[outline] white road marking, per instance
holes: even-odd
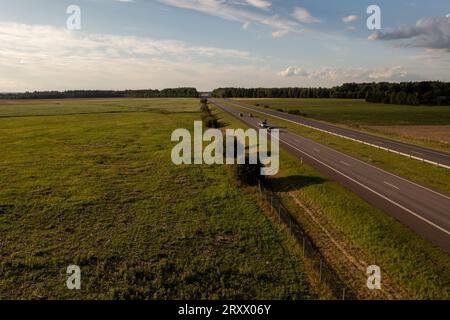
[[[400,190],[400,188],[388,182],[384,181],[384,185],[385,184],[389,186],[398,190]]]
[[[450,200],[450,197],[431,189],[399,176],[383,170],[370,164],[356,158],[352,158],[345,154],[341,152],[334,149],[328,148],[348,158],[350,158],[380,171],[381,172],[402,180],[416,186],[433,193],[439,196]],[[300,123],[296,122],[286,119],[272,115],[268,114],[269,115],[279,119],[297,124],[303,126],[309,127],[310,126]],[[343,136],[340,136],[347,139],[353,140],[369,145],[377,147],[379,146],[369,144],[364,142]],[[424,161],[430,163],[444,167],[450,169],[450,166],[441,165],[426,160]],[[310,127],[327,133],[334,134],[327,131],[312,127]],[[243,108],[250,109],[231,102],[228,103],[233,104]],[[388,150],[380,146],[379,148],[396,153],[398,153],[394,151]],[[412,158],[422,161],[422,159],[417,158],[413,156]],[[265,113],[259,110],[255,112],[261,113]],[[402,154],[402,155],[410,157],[410,155]],[[291,133],[291,134],[299,136],[297,134]],[[249,109],[254,111],[256,110]]]
[[[320,153],[320,150],[318,148],[314,148],[314,152],[315,151],[318,153]]]
[[[407,208],[400,204],[390,199],[369,187],[361,183],[347,175],[336,169],[332,167],[320,160],[306,152],[297,148],[289,143],[281,139],[279,140],[300,152],[308,156],[321,164],[334,171],[355,183],[368,190],[380,197],[393,204],[423,221],[443,232],[448,235],[450,235],[450,232],[436,224]]]
[[[239,107],[250,110],[260,113],[299,125],[340,137],[377,148],[390,152],[404,156],[408,157],[424,162],[448,169],[450,169],[450,166],[438,163],[433,161],[420,158],[401,152],[385,147],[375,144],[363,141],[359,139],[351,138],[353,137],[343,135],[327,130],[321,129],[317,127],[296,121],[295,121],[262,111],[263,110],[249,108],[231,101],[227,102],[228,103],[236,105]],[[433,150],[426,151],[429,153],[433,153],[437,154],[441,156],[450,157],[450,156],[436,152],[431,151]],[[400,143],[393,141],[390,142],[394,144],[401,145]],[[382,144],[382,142],[379,143]]]
[[[343,176],[349,180],[357,184],[373,193],[391,203],[402,209],[407,212],[419,219],[432,226],[444,233],[450,236],[450,231],[448,231],[442,227],[425,218],[411,210],[381,194],[373,189],[354,179],[342,172],[334,168],[327,164],[310,154],[300,149],[285,141],[285,140],[280,139],[278,140],[284,143],[303,154],[307,156],[328,168],[333,171]],[[383,171],[373,166],[372,166],[376,169],[381,171]],[[401,178],[408,182],[408,180]],[[359,161],[363,163],[365,162]]]

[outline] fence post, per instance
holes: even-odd
[[[305,243],[306,239],[304,235],[303,238],[303,256],[306,257],[305,252]]]
[[[272,210],[275,210],[273,203],[273,195],[270,196],[271,202],[271,206]]]
[[[319,268],[319,278],[321,282],[322,280],[322,260],[320,257]]]
[[[324,261],[320,253],[303,230],[297,223],[289,212],[285,208],[285,218],[289,219],[289,223],[281,218],[281,210],[283,209],[281,201],[276,196],[269,187],[264,191],[264,186],[260,181],[260,188],[261,188],[266,200],[269,201],[270,196],[270,203],[272,210],[277,211],[280,223],[282,223],[289,227],[289,232],[293,235],[296,242],[300,243],[300,236],[302,236],[302,241],[303,257],[310,259],[313,268],[315,269],[315,263],[318,256],[319,258],[319,270],[318,270],[320,282],[326,284],[333,292],[336,298],[339,299],[339,292],[338,288],[342,287],[342,300],[345,300],[347,295],[347,288],[338,280],[334,278],[335,274],[329,268],[328,270],[326,260]],[[306,245],[307,240],[310,244],[310,257],[306,256]],[[299,235],[297,237],[292,228],[295,227]],[[328,272],[328,277],[324,277],[323,272]],[[350,293],[350,299],[352,299],[352,293]],[[324,264],[327,269],[323,270]]]

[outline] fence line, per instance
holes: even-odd
[[[259,185],[259,190],[276,213],[280,221],[284,223],[288,228],[291,234],[300,246],[304,257],[309,260],[321,283],[326,285],[337,299],[348,300],[356,299],[356,297],[349,287],[348,287],[341,282],[335,273],[329,266],[317,247],[306,233],[300,226],[290,213],[283,205],[278,197],[267,187],[260,180]]]

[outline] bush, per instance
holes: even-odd
[[[204,98],[203,97],[200,101],[201,104],[207,104],[208,103],[208,99]]]
[[[236,179],[240,182],[249,185],[253,185],[251,186],[258,184],[258,181],[262,179],[261,172],[262,165],[258,160],[258,164],[248,164],[249,160],[247,156],[246,160],[246,164],[239,165],[235,165],[234,170],[235,175]]]
[[[284,112],[284,110],[280,108],[281,109],[277,109],[277,111],[282,112]]]
[[[269,108],[269,105],[265,105],[264,108]]]
[[[303,113],[299,110],[289,110],[288,112],[289,114],[301,116],[305,117],[308,115],[304,113]]]
[[[210,128],[218,128],[218,120],[211,116],[207,116],[209,117],[205,117],[203,121],[204,121],[204,123],[205,127]]]
[[[249,164],[249,157],[247,153],[245,161],[245,164],[237,164],[233,166],[234,175],[236,180],[241,183],[248,185],[255,185],[264,178],[261,174],[261,169],[263,166],[258,158],[257,164]],[[236,161],[237,155],[237,151],[239,142],[235,136],[234,139],[234,157]],[[226,135],[223,141],[223,147],[224,157],[226,157],[227,146],[226,141]]]
[[[210,112],[209,108],[207,104],[202,104],[200,109],[202,113],[210,114]]]

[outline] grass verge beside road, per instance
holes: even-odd
[[[383,126],[387,127],[392,126],[437,126],[450,125],[450,106],[415,106],[391,105],[372,103],[368,103],[363,100],[343,99],[235,99],[235,100],[252,105],[258,105],[261,107],[268,107],[274,110],[280,109],[286,112],[298,111],[308,118],[331,123],[354,130],[360,131],[407,143],[409,143],[450,153],[450,144],[441,142],[437,140],[426,139],[390,133],[386,130],[379,129],[375,130],[370,128],[372,126]]]
[[[450,170],[403,156],[379,149],[353,141],[339,137],[313,129],[275,118],[255,111],[254,115],[268,120],[272,124],[282,128],[286,128],[292,132],[321,143],[327,146],[382,169],[410,180],[424,186],[448,195],[450,195]],[[248,110],[232,104],[233,107],[248,113]]]
[[[435,247],[408,228],[367,203],[354,194],[346,190],[338,184],[328,179],[309,166],[282,150],[280,174],[270,180],[274,189],[302,226],[313,239],[329,262],[339,275],[362,299],[448,299],[450,286],[450,257],[443,251]],[[382,291],[368,291],[366,284],[367,279],[366,268],[370,265],[379,265],[382,271]],[[234,126],[246,127],[226,113],[216,109],[220,118]]]

